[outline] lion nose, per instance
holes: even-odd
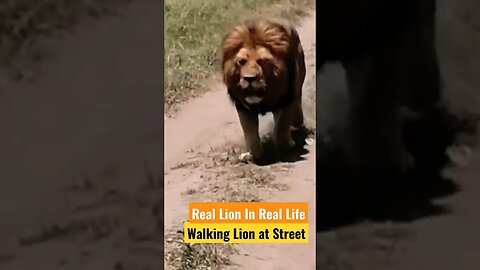
[[[254,75],[252,76],[244,76],[244,80],[248,82],[249,83],[250,83],[254,82],[257,78],[258,77]]]

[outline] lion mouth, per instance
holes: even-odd
[[[245,98],[245,101],[250,104],[256,104],[260,103],[263,99],[263,97],[255,95],[250,95]]]
[[[258,104],[262,102],[264,98],[264,94],[263,88],[258,89],[251,86],[250,86],[243,90],[243,95],[245,102],[251,105],[253,105]]]
[[[245,100],[247,103],[252,105],[260,103],[264,98],[264,94],[263,91],[249,89],[249,91],[247,90],[245,94]]]

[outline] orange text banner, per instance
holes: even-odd
[[[191,202],[189,205],[189,222],[192,223],[308,223],[308,202]]]

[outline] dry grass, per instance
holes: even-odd
[[[187,270],[196,269],[200,270],[221,269],[227,266],[233,265],[233,264],[229,257],[237,252],[233,245],[229,244],[187,244],[183,242],[183,230],[166,234],[166,239],[168,250],[165,255],[165,259],[167,262],[169,267],[176,270]]]
[[[207,83],[218,69],[218,50],[222,37],[228,26],[245,17],[254,15],[277,16],[294,20],[306,15],[308,10],[314,7],[315,1],[311,0],[242,0],[238,1],[214,0],[195,1],[191,0],[165,0],[165,80],[164,84],[165,96],[165,103],[167,112],[171,111],[178,104],[200,94],[207,89]]]

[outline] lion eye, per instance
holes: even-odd
[[[240,59],[240,61],[239,59],[237,63],[241,66],[245,65],[247,61],[246,59]]]
[[[268,63],[269,63],[268,59],[258,59],[257,62],[258,65],[264,65]]]

